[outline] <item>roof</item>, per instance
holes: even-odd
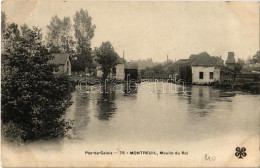
[[[138,69],[138,63],[136,62],[127,62],[125,65],[125,69]]]
[[[174,64],[173,62],[170,62],[162,66],[165,67],[163,68],[168,67]]]
[[[200,56],[196,54],[192,54],[189,58],[190,63],[194,62],[194,61]]]
[[[189,59],[180,59],[173,64],[180,64],[178,65],[183,64],[189,64]]]
[[[70,54],[66,53],[60,53],[58,54],[51,54],[55,57],[53,59],[49,61],[51,63],[65,65],[67,60],[70,59]]]
[[[209,56],[209,54],[205,52],[198,54],[197,59],[192,62],[191,65],[192,66],[203,66],[210,67],[221,66],[223,63],[221,58],[217,57],[213,57]]]
[[[224,65],[224,61],[222,59],[220,55],[220,57],[216,56],[212,56],[213,60],[214,58],[215,60],[216,61],[218,65]]]

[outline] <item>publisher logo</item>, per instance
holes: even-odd
[[[240,159],[244,159],[242,158],[247,156],[246,149],[245,147],[239,148],[241,147],[237,147],[236,150],[235,156],[239,158]]]

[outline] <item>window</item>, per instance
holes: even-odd
[[[199,79],[203,79],[204,72],[203,74],[203,72],[199,72]]]
[[[209,78],[212,79],[213,79],[213,72],[210,72],[209,74]]]

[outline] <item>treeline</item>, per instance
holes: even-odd
[[[256,54],[254,54],[252,58],[250,57],[249,56],[247,60],[243,62],[243,66],[244,70],[249,71],[260,71],[260,64],[259,66],[260,62],[260,51],[257,51]]]
[[[152,58],[149,58],[145,60],[140,59],[133,61],[138,64],[138,68],[140,69],[144,69],[148,67],[152,67],[159,64],[159,63],[153,61]]]
[[[175,65],[171,62],[168,64],[160,64],[150,67],[145,67],[147,68],[143,69],[140,71],[140,75],[143,77],[153,77],[151,76],[158,77],[169,77],[169,76],[174,74],[175,72],[176,74],[176,65]]]
[[[73,24],[70,17],[65,17],[61,19],[56,15],[52,17],[50,23],[47,27],[46,45],[50,52],[55,53],[69,53],[75,57],[72,61],[72,71],[85,71],[87,68],[90,72],[95,66],[93,56],[92,54],[91,41],[94,36],[96,26],[92,22],[92,17],[89,15],[87,10],[81,9],[75,13],[73,17]]]
[[[252,58],[249,57],[246,62],[251,64],[255,64],[260,63],[260,51],[257,51],[256,54],[254,54]]]
[[[164,65],[175,62],[171,60],[170,59],[163,62],[162,63],[158,62],[155,62],[151,59],[153,58],[148,58],[146,59],[142,59],[134,60],[133,62],[137,63],[138,65],[138,69],[142,70],[151,67],[149,68],[162,64],[160,65]]]
[[[245,73],[249,73],[253,71],[260,71],[260,65],[259,67],[260,59],[260,51],[258,51],[251,57],[249,56],[246,60],[244,59],[238,58],[234,67],[235,72],[241,73],[239,72]]]
[[[46,45],[50,52],[55,53],[69,53],[73,56],[72,61],[72,71],[76,72],[83,71],[93,73],[96,69],[99,64],[103,73],[103,78],[107,78],[107,77],[111,70],[118,62],[123,61],[115,51],[112,45],[109,41],[107,42],[102,42],[99,48],[91,49],[91,41],[94,36],[94,34],[96,27],[92,22],[92,18],[89,14],[87,10],[81,9],[75,13],[73,17],[73,24],[70,17],[65,17],[61,19],[56,15],[52,17],[50,23],[47,27]]]

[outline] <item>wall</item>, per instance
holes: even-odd
[[[190,66],[184,65],[182,66],[178,66],[178,71],[179,79],[181,79],[187,82],[187,83],[191,83],[192,79],[192,71]]]
[[[66,65],[63,64],[61,64],[60,63],[59,68],[58,72],[54,72],[54,74],[59,75],[64,75],[62,74],[71,75],[71,63],[68,59],[65,64]],[[67,64],[68,63],[69,68],[67,71]]]
[[[218,81],[220,81],[220,68],[215,68],[214,73],[214,74],[213,78],[215,82]]]
[[[125,68],[125,64],[118,64],[116,67],[116,79],[119,80],[124,80],[125,78],[125,74],[124,70]]]
[[[196,66],[192,66],[192,83],[197,84],[209,84],[213,82],[219,81],[220,75],[220,69],[218,68],[215,69],[215,67],[208,67]],[[203,79],[199,79],[199,72],[204,72]],[[210,72],[211,72],[215,73],[213,75],[213,79],[210,79]]]
[[[125,69],[125,80],[138,80],[138,69]]]

